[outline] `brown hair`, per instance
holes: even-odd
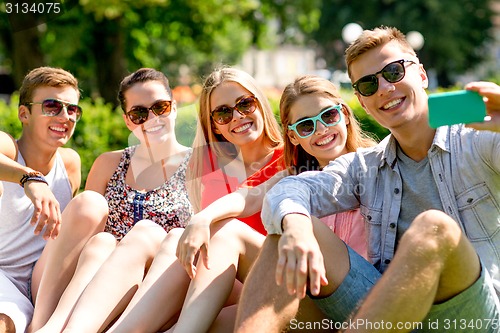
[[[360,56],[370,50],[393,41],[399,44],[402,50],[416,57],[416,53],[406,39],[405,35],[401,31],[394,27],[381,26],[371,30],[364,30],[360,36],[345,50],[345,59],[349,77],[351,77],[351,64]]]
[[[118,100],[122,109],[125,114],[126,108],[125,92],[137,83],[142,83],[150,81],[157,81],[161,83],[165,88],[170,97],[172,97],[172,92],[170,87],[168,78],[161,72],[151,68],[141,68],[127,76],[121,81],[118,94]]]
[[[203,170],[203,162],[206,157],[207,150],[202,148],[207,146],[214,155],[218,158],[234,158],[238,153],[233,145],[227,144],[227,140],[220,134],[215,133],[211,117],[212,106],[210,104],[211,93],[219,86],[225,82],[233,82],[238,84],[247,90],[257,98],[260,112],[262,113],[264,124],[264,131],[263,133],[267,147],[263,147],[263,149],[273,150],[279,147],[283,142],[281,131],[268,100],[263,91],[259,88],[255,79],[247,73],[239,69],[228,67],[221,67],[215,69],[205,80],[202,89],[199,100],[198,121],[197,132],[194,139],[193,146],[195,148],[191,159],[191,168],[189,169],[187,178],[195,182],[190,188],[190,195],[191,201],[197,212],[200,208],[201,196],[201,177]]]
[[[347,130],[346,151],[352,152],[361,147],[368,147],[373,146],[377,143],[362,130],[352,111],[349,107],[343,100],[338,90],[333,83],[321,77],[309,75],[307,75],[296,78],[294,82],[286,86],[280,100],[280,116],[284,133],[286,133],[290,124],[289,114],[294,103],[301,97],[307,95],[314,95],[327,98],[338,104],[342,105],[343,112],[348,120]],[[286,165],[291,173],[299,173],[303,171],[316,170],[320,168],[319,163],[316,158],[308,153],[299,145],[293,145],[288,136],[284,134],[284,161]]]
[[[80,92],[77,79],[69,72],[60,68],[46,67],[39,67],[32,70],[24,77],[19,94],[19,106],[33,102],[32,100],[34,92],[37,88],[46,86],[51,87],[61,87],[68,86],[74,88],[77,92],[79,98],[80,96]]]

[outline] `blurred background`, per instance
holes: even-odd
[[[46,65],[67,69],[79,79],[83,92],[84,115],[71,143],[82,155],[84,177],[95,157],[103,151],[122,148],[130,142],[116,99],[118,85],[123,77],[141,67],[152,67],[163,71],[171,81],[175,99],[182,105],[176,125],[180,141],[190,145],[196,124],[196,100],[203,77],[220,64],[237,66],[254,76],[265,89],[276,111],[282,89],[298,75],[315,74],[325,77],[338,85],[365,127],[380,139],[387,134],[386,130],[377,126],[360,108],[352,94],[349,81],[345,73],[344,50],[362,30],[384,25],[395,26],[405,33],[416,50],[430,77],[430,90],[457,89],[472,80],[491,80],[500,83],[500,0],[140,0],[87,0],[51,1],[60,8],[59,13],[47,13],[49,3],[42,0],[0,1],[0,123],[0,129],[14,134],[19,132],[16,92],[24,75],[33,68]]]

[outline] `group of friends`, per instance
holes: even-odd
[[[192,147],[180,145],[174,131],[177,108],[167,77],[156,69],[142,68],[125,77],[120,84],[118,96],[126,126],[139,140],[139,144],[100,155],[94,162],[82,193],[80,159],[76,151],[65,147],[82,115],[78,83],[74,76],[61,68],[39,67],[26,74],[20,90],[18,114],[23,130],[18,140],[0,131],[0,333],[21,332],[128,332],[280,332],[284,330],[366,332],[374,331],[423,332],[499,332],[500,320],[500,86],[490,82],[472,82],[464,87],[482,95],[489,118],[482,123],[450,125],[433,129],[428,125],[427,73],[400,30],[387,26],[364,31],[346,50],[346,63],[355,93],[364,110],[392,133],[379,143],[363,132],[353,113],[333,83],[317,76],[302,75],[285,87],[279,105],[280,126],[263,91],[249,74],[232,67],[217,68],[205,79],[199,100],[197,132]]]

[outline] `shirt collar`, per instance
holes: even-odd
[[[450,139],[449,133],[453,131],[458,131],[460,125],[455,125],[453,126],[442,126],[437,128],[432,144],[429,151],[434,150],[434,147],[437,147],[444,151],[450,152]],[[386,163],[392,168],[395,166],[397,158],[397,142],[393,135],[390,134],[380,142],[380,146],[385,146],[383,153],[383,157],[381,161],[380,168]]]

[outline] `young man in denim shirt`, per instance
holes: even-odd
[[[483,96],[491,121],[473,125],[478,131],[459,125],[431,128],[428,124],[427,88],[428,78],[424,68],[401,32],[394,28],[382,27],[366,31],[345,51],[348,70],[359,101],[366,111],[392,133],[377,146],[340,157],[322,171],[284,178],[267,194],[262,212],[263,221],[269,234],[259,258],[247,280],[240,304],[236,327],[238,332],[255,331],[277,332],[284,327],[342,329],[349,332],[367,332],[372,330],[407,332],[412,331],[499,332],[500,308],[498,297],[500,288],[500,133],[500,87],[492,83],[478,82],[465,86]],[[367,229],[370,263],[358,256],[311,215],[319,217],[361,207]],[[328,320],[316,326],[293,319],[307,291]]]

